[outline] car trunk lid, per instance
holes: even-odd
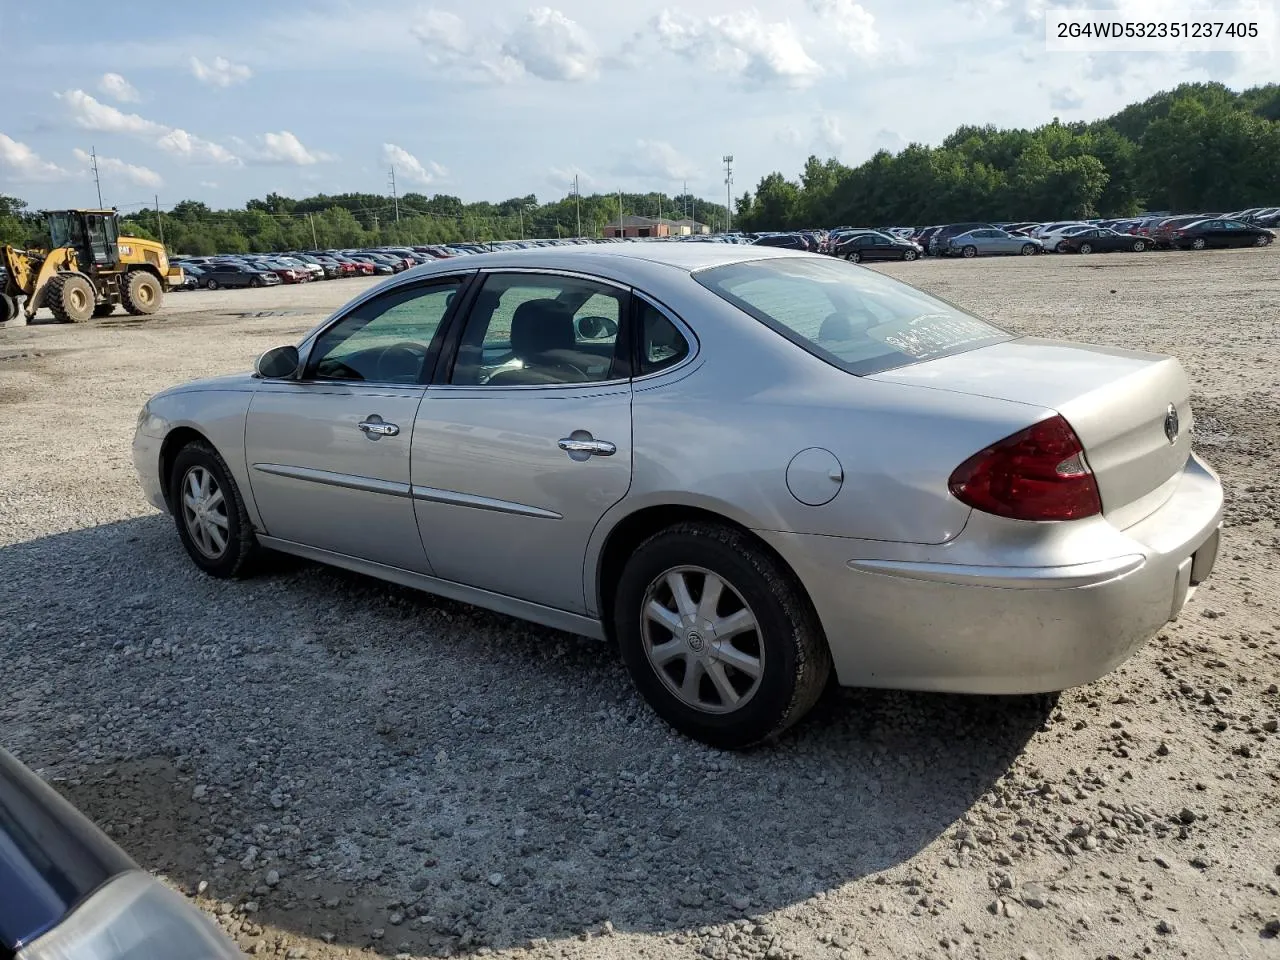
[[[1096,476],[1105,515],[1121,529],[1142,520],[1167,500],[1190,453],[1192,416],[1189,401],[1189,384],[1181,364],[1174,358],[1149,353],[1034,338],[1021,338],[872,375],[874,379],[1012,401],[1062,414],[1082,441],[1089,466]]]

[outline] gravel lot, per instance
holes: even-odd
[[[1280,466],[1280,250],[931,262],[883,267],[1022,332],[1167,351],[1182,357],[1196,385],[1197,445],[1221,472],[1230,497],[1218,571],[1170,627],[1111,677],[1051,700],[840,691],[779,745],[736,756],[678,739],[639,702],[620,663],[600,645],[338,571],[285,560],[242,584],[206,579],[186,560],[171,522],[143,502],[128,450],[138,406],[154,391],[179,380],[245,369],[263,349],[288,341],[368,283],[345,280],[296,288],[172,295],[162,317],[0,329],[0,742],[43,773],[142,863],[197,899],[252,953],[325,959],[365,951],[416,956],[653,957],[1280,957],[1280,733],[1280,590],[1277,483]]]

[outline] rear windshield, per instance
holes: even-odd
[[[697,282],[817,357],[852,374],[867,375],[1012,339],[1011,335],[947,303],[869,269],[837,259],[799,257],[757,260],[706,269],[692,274]]]

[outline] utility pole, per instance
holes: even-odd
[[[690,219],[689,206],[689,200],[687,184],[687,179],[683,182],[682,205],[682,213],[684,219]]]
[[[579,176],[575,173],[574,182],[574,187],[575,203],[577,219],[577,236],[580,238],[582,234],[580,204],[580,197]]]
[[[623,203],[621,190],[618,191],[619,213],[619,218],[618,222],[619,226],[619,237],[624,236],[623,213]]]
[[[732,164],[734,159],[733,155],[728,155],[726,166],[726,233],[732,231],[733,219],[732,201],[733,181],[733,177]]]
[[[521,202],[518,206],[518,211],[520,231],[520,239],[523,241],[525,237],[523,219],[523,203]]]
[[[398,203],[398,197],[396,189],[395,170],[394,166],[391,166],[389,174],[389,183],[393,198],[396,222],[400,223],[400,215]]]
[[[372,214],[372,220],[373,230],[376,235],[379,230],[379,219],[376,214]]]
[[[98,202],[99,209],[103,208],[103,204],[98,166],[96,158],[96,148],[91,145],[91,164],[97,190]]]
[[[313,237],[313,249],[318,249],[318,242],[312,214],[308,212],[307,216]]]
[[[162,246],[164,246],[164,237],[163,226],[158,198],[158,193],[155,197],[155,206],[159,236],[159,240]]]

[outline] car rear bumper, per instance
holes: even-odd
[[[994,694],[1051,692],[1093,681],[1121,664],[1176,615],[1216,562],[1223,498],[1219,480],[1207,466],[1192,456],[1171,498],[1150,516],[1121,532],[1100,519],[1093,521],[1103,536],[1080,539],[1103,547],[1096,555],[1078,555],[1046,565],[1000,564],[996,555],[975,563],[956,546],[969,532],[940,547],[918,548],[910,559],[884,558],[865,541],[809,535],[761,533],[794,568],[807,588],[825,629],[839,682],[844,685]]]

